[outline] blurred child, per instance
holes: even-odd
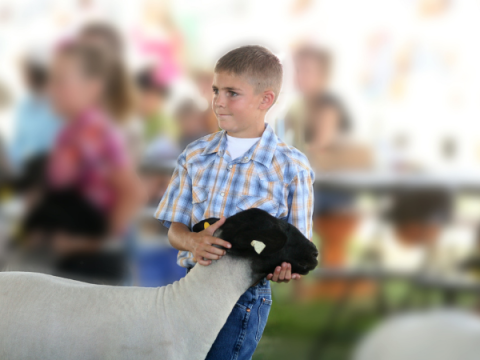
[[[24,79],[28,92],[28,96],[20,103],[15,117],[13,138],[9,147],[9,158],[10,164],[15,171],[20,171],[27,158],[49,151],[53,145],[56,136],[62,123],[52,109],[49,101],[46,96],[46,89],[49,77],[47,65],[40,54],[34,54],[29,54],[23,63],[23,71]]]
[[[362,147],[353,143],[351,138],[352,122],[348,113],[339,99],[330,94],[322,94],[311,100],[309,115],[306,119],[304,133],[306,153],[314,169],[320,173],[325,172],[365,169],[370,166],[369,152]],[[322,265],[332,267],[341,267],[346,265],[349,245],[351,237],[359,223],[360,217],[355,210],[355,193],[344,186],[337,187],[334,183],[328,186],[322,185],[317,187],[314,193],[314,229],[321,239],[322,255]],[[321,296],[335,296],[342,294],[345,282],[332,282],[326,284],[320,283],[318,290]]]
[[[48,174],[48,184],[50,188],[57,190],[72,188],[78,191],[92,204],[101,211],[110,236],[122,235],[143,200],[143,192],[134,168],[128,157],[125,145],[114,121],[119,120],[116,116],[127,112],[128,102],[123,101],[127,96],[128,90],[118,82],[118,69],[107,54],[100,48],[80,43],[68,43],[59,48],[55,53],[52,69],[50,91],[55,107],[65,121],[65,125],[57,140],[49,161]],[[114,120],[108,114],[113,114]]]
[[[190,143],[208,134],[210,130],[205,126],[203,114],[192,99],[187,99],[181,103],[175,113],[175,118],[180,128],[180,135],[179,144],[182,150]]]
[[[144,123],[144,139],[146,146],[160,136],[167,136],[173,141],[177,142],[179,137],[179,128],[172,118],[166,115],[164,109],[169,91],[165,84],[158,83],[154,76],[152,69],[148,68],[139,72],[136,78],[136,82],[138,90],[137,103],[138,112]]]
[[[294,102],[288,111],[284,120],[278,122],[278,127],[283,127],[282,131],[283,137],[288,144],[294,146],[302,152],[306,153],[305,142],[305,132],[306,126],[305,121],[311,114],[312,110],[315,106],[316,99],[324,95],[327,91],[331,73],[331,57],[328,51],[322,48],[307,45],[303,45],[295,50],[293,57],[295,69],[295,85],[299,94],[299,98]]]
[[[372,160],[371,154],[368,148],[360,144],[355,143],[351,136],[352,132],[352,122],[348,113],[342,102],[336,97],[330,94],[325,94],[318,97],[313,101],[310,114],[306,119],[304,133],[306,153],[312,163],[313,167],[320,171],[325,170],[332,171],[337,170],[358,170],[371,168]]]
[[[213,79],[213,73],[208,71],[196,71],[193,76],[196,84],[199,90],[201,96],[207,100],[209,104],[209,107],[202,114],[203,121],[205,126],[208,130],[208,133],[212,133],[221,130],[218,124],[215,114],[213,110],[212,105],[213,94],[211,90],[211,86]]]
[[[143,127],[140,118],[132,111],[134,106],[133,101],[133,87],[130,86],[130,79],[124,59],[124,45],[121,37],[119,33],[114,27],[107,23],[101,22],[93,22],[84,26],[81,30],[76,41],[101,49],[114,65],[117,72],[116,87],[126,89],[117,95],[124,97],[118,101],[124,104],[123,110],[112,114],[118,121],[118,126],[125,138],[127,148],[133,162],[138,165],[141,161],[144,149],[143,138]]]

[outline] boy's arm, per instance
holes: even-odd
[[[193,253],[195,259],[199,264],[207,266],[211,264],[211,260],[215,260],[219,259],[225,254],[225,250],[220,249],[211,245],[215,244],[227,248],[231,248],[231,244],[219,238],[213,237],[214,231],[224,223],[226,218],[222,216],[222,218],[201,232],[190,232],[187,226],[181,223],[172,223],[169,229],[168,236],[169,240],[173,247],[181,251],[189,251]]]
[[[313,185],[315,178],[315,173],[311,168],[309,171],[305,170],[298,173],[288,186],[288,206],[289,212],[286,221],[295,226],[311,241],[312,239],[312,232],[314,201]],[[302,277],[298,274],[291,274],[291,265],[283,262],[282,266],[278,266],[273,273],[268,275],[267,279],[276,282],[288,282],[292,279],[299,279]]]
[[[169,228],[173,222],[183,223],[190,230],[190,226],[192,209],[192,182],[186,167],[186,148],[179,156],[177,160],[177,164],[170,180],[168,187],[161,200],[155,213],[155,218],[159,219],[165,227]]]
[[[168,235],[169,240],[172,246],[181,251],[189,251],[193,253],[194,257],[201,265],[208,265],[212,262],[208,259],[218,259],[226,252],[213,246],[215,244],[225,247],[230,247],[229,243],[221,239],[212,236],[213,233],[225,220],[218,221],[210,227],[199,233],[194,233],[190,231],[190,227],[192,208],[192,182],[186,167],[186,148],[179,156],[177,160],[177,164],[167,189],[158,206],[155,217],[161,221],[165,227],[169,228]]]
[[[288,198],[288,206],[289,212],[287,218],[287,222],[293,225],[301,231],[311,242],[312,236],[314,201],[314,193],[313,184],[315,180],[315,172],[311,169],[299,172],[291,182],[288,188],[289,193]]]
[[[182,223],[178,222],[173,222],[170,226],[168,233],[168,238],[171,245],[176,249],[180,251],[190,251],[191,247],[191,241],[189,237],[192,233],[186,225]]]

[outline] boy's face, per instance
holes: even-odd
[[[260,137],[264,129],[264,119],[265,113],[272,104],[266,104],[265,98],[267,93],[274,93],[268,91],[256,93],[254,88],[245,77],[235,75],[229,73],[222,72],[214,74],[212,89],[213,89],[212,108],[215,113],[220,128],[227,131],[228,135],[243,138]]]

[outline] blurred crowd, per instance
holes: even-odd
[[[131,283],[126,259],[138,236],[138,213],[157,205],[167,187],[177,158],[187,145],[200,137],[221,130],[211,107],[213,70],[184,70],[172,44],[138,39],[143,51],[153,51],[158,57],[133,70],[127,63],[125,53],[125,39],[112,24],[92,20],[75,33],[59,40],[49,48],[26,50],[19,64],[26,96],[16,103],[13,134],[9,141],[2,141],[1,156],[2,199],[15,198],[20,203],[21,217],[8,239],[6,247],[15,251],[8,257],[4,256],[4,268],[12,270],[35,266],[57,274],[92,281]],[[292,49],[295,68],[295,83],[299,96],[285,114],[275,124],[276,132],[289,144],[306,153],[315,169],[369,168],[371,161],[367,149],[353,143],[349,137],[353,123],[347,108],[339,97],[328,90],[332,59],[328,51],[317,46],[302,44]],[[333,192],[328,196],[317,198],[315,212],[343,210],[352,200],[348,193]]]
[[[0,69],[0,271],[38,271],[97,284],[164,286],[186,275],[177,264],[177,251],[168,243],[167,230],[152,216],[169,183],[179,155],[190,143],[206,135],[222,130],[212,109],[213,52],[223,47],[228,50],[240,44],[216,22],[223,15],[242,31],[235,38],[248,39],[242,24],[248,17],[259,26],[266,20],[256,14],[272,13],[266,37],[251,37],[271,49],[284,63],[285,79],[279,100],[266,116],[281,141],[304,152],[317,176],[314,187],[313,241],[320,247],[320,267],[302,282],[296,282],[284,292],[297,300],[331,298],[340,307],[352,298],[380,299],[377,311],[382,312],[383,292],[396,301],[405,294],[407,306],[418,290],[401,293],[396,288],[388,295],[388,279],[358,281],[354,284],[340,277],[324,281],[329,269],[355,272],[362,268],[420,275],[435,274],[431,287],[443,291],[450,300],[471,285],[476,297],[480,270],[480,243],[478,195],[480,176],[474,165],[479,158],[477,132],[479,77],[475,40],[479,1],[422,0],[385,5],[379,0],[341,2],[335,1],[285,1],[275,10],[271,2],[242,1],[214,10],[187,1],[178,6],[181,14],[173,21],[173,11],[161,2],[147,1],[142,5],[125,5],[110,21],[88,19],[71,32],[55,29],[53,42],[34,44],[18,40],[21,55],[13,70],[21,80],[18,94],[5,70]],[[71,22],[78,14],[71,8],[67,21],[51,9],[63,9],[59,2],[46,11],[45,2],[28,8],[34,18],[53,13],[40,30]],[[17,47],[3,20],[14,14],[0,7],[0,56]],[[104,15],[116,7],[114,2],[76,1],[81,17],[91,18],[95,3]],[[298,35],[293,29],[301,28],[303,18],[315,37]],[[133,23],[127,22],[129,8],[143,13]],[[329,343],[334,337],[329,323],[324,330]],[[388,182],[378,175],[386,169]],[[12,127],[5,126],[5,112]]]
[[[23,98],[13,102],[6,89],[0,86],[0,107],[9,104],[15,108],[12,136],[0,141],[0,176],[3,200],[15,199],[20,211],[11,229],[1,236],[8,251],[0,251],[0,261],[3,268],[12,270],[35,266],[54,273],[90,281],[128,284],[139,283],[129,264],[139,242],[149,237],[152,243],[165,243],[172,252],[167,257],[150,259],[152,268],[170,262],[172,267],[157,271],[174,274],[176,252],[168,246],[165,229],[152,218],[153,210],[166,190],[178,156],[188,144],[203,136],[221,130],[211,106],[213,69],[192,66],[185,60],[185,49],[174,27],[165,22],[169,37],[157,37],[136,33],[132,40],[110,23],[102,21],[90,21],[44,48],[32,47],[24,51],[18,67],[25,91]],[[268,118],[281,140],[306,154],[317,175],[355,172],[373,173],[377,151],[368,144],[359,142],[355,134],[359,123],[347,102],[331,85],[337,60],[329,48],[306,40],[293,44],[283,60],[292,64],[293,91],[282,90],[289,98],[288,105]],[[385,266],[413,268],[421,266],[426,261],[425,246],[439,241],[454,211],[452,194],[444,188],[419,187],[407,190],[399,188],[391,192],[391,203],[381,220],[388,228],[379,243],[372,242],[366,258],[380,257]],[[351,240],[365,224],[366,214],[358,209],[358,189],[322,182],[318,175],[314,197],[314,241],[321,241],[323,266],[346,266]],[[149,59],[133,66],[128,60],[126,48],[133,49],[138,58]],[[318,292],[323,296],[329,292],[319,287]]]

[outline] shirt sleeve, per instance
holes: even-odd
[[[298,173],[288,186],[288,211],[287,222],[297,227],[311,242],[312,238],[313,217],[314,201],[313,185],[315,178],[313,170],[305,170]]]
[[[191,178],[187,171],[186,164],[186,148],[179,156],[177,160],[177,164],[167,189],[160,202],[155,213],[155,218],[159,219],[165,227],[169,228],[172,222],[180,222],[191,228],[192,200],[192,183]]]

